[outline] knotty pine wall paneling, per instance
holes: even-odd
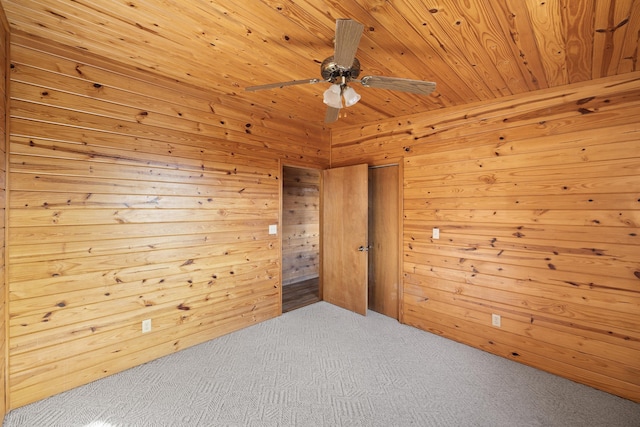
[[[319,246],[320,224],[320,170],[285,166],[283,172],[282,243],[282,280],[283,286],[319,277]]]
[[[10,47],[10,32],[8,23],[3,9],[0,4],[0,210],[1,214],[0,223],[0,247],[1,251],[0,260],[0,420],[4,419],[6,411],[7,347],[7,311],[6,304],[7,298],[6,267],[6,231],[7,169],[7,151],[9,132],[9,87]]]
[[[387,158],[404,157],[403,322],[531,366],[640,402],[640,73],[636,72],[512,97],[367,125],[332,130],[332,167],[360,163],[383,164]],[[501,327],[492,326],[492,314],[501,315]],[[440,240],[432,239],[432,229],[440,228]]]
[[[231,96],[220,97],[60,47],[20,33],[12,40],[9,239],[8,237],[10,314],[9,377],[10,407],[15,408],[280,314],[281,287],[280,236],[268,235],[268,225],[280,222],[280,162],[290,159],[306,167],[323,168],[328,165],[328,140],[321,129],[309,129],[302,124],[286,126],[255,111],[241,111]],[[151,318],[152,332],[141,334],[141,321]]]

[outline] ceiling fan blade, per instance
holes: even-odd
[[[364,25],[356,21],[349,19],[338,19],[336,22],[335,47],[334,60],[339,67],[348,68],[352,66],[364,27]]]
[[[254,91],[272,89],[281,88],[287,86],[306,84],[314,84],[324,80],[322,80],[316,78],[312,79],[300,80],[295,80],[284,82],[275,83],[253,86],[245,87],[245,91]]]
[[[332,107],[328,107],[326,113],[325,119],[325,123],[332,123],[338,120],[340,110],[341,109]]]
[[[434,91],[436,87],[436,83],[427,81],[391,77],[375,76],[365,76],[359,81],[363,86],[367,87],[393,90],[407,92],[424,95],[428,95]]]

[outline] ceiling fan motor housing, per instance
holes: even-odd
[[[324,80],[333,84],[340,84],[347,83],[353,79],[357,79],[360,73],[360,64],[358,59],[354,57],[353,65],[349,68],[341,67],[334,61],[334,57],[330,56],[323,61],[321,65],[321,75]]]

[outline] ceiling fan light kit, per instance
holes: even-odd
[[[344,98],[344,106],[349,107],[355,105],[362,97],[352,88],[347,86],[342,86],[338,84],[332,84],[324,93],[323,102],[330,107],[339,109],[343,107],[342,98]]]
[[[349,87],[345,87],[343,91],[343,95],[345,103],[345,106],[348,107],[355,105],[361,98],[361,97],[353,88]]]
[[[323,102],[327,105],[333,108],[342,108],[341,87],[337,84],[332,84],[324,93]]]
[[[391,77],[375,76],[365,76],[361,80],[357,80],[360,73],[360,62],[355,56],[364,27],[361,23],[350,19],[337,19],[336,24],[336,31],[334,55],[327,58],[321,63],[321,75],[323,80],[317,79],[298,80],[247,87],[245,91],[253,91],[278,88],[302,84],[313,84],[322,81],[332,84],[323,94],[323,101],[328,107],[324,123],[330,123],[337,120],[344,101],[344,106],[349,107],[355,105],[362,97],[348,84],[352,82],[359,83],[364,87],[401,91],[422,95],[428,95],[434,91],[436,86],[434,82]]]

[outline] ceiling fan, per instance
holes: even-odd
[[[246,87],[245,91],[254,91],[278,88],[295,85],[325,82],[331,83],[331,87],[325,91],[323,101],[328,107],[325,118],[325,123],[330,123],[337,120],[344,101],[344,106],[349,107],[360,101],[360,96],[348,84],[354,82],[366,87],[394,90],[424,95],[428,95],[435,90],[436,84],[432,82],[392,77],[374,76],[367,76],[357,79],[360,73],[360,62],[355,56],[365,25],[351,19],[339,19],[336,21],[335,48],[334,55],[327,58],[321,64],[321,79],[316,78],[275,83]]]

